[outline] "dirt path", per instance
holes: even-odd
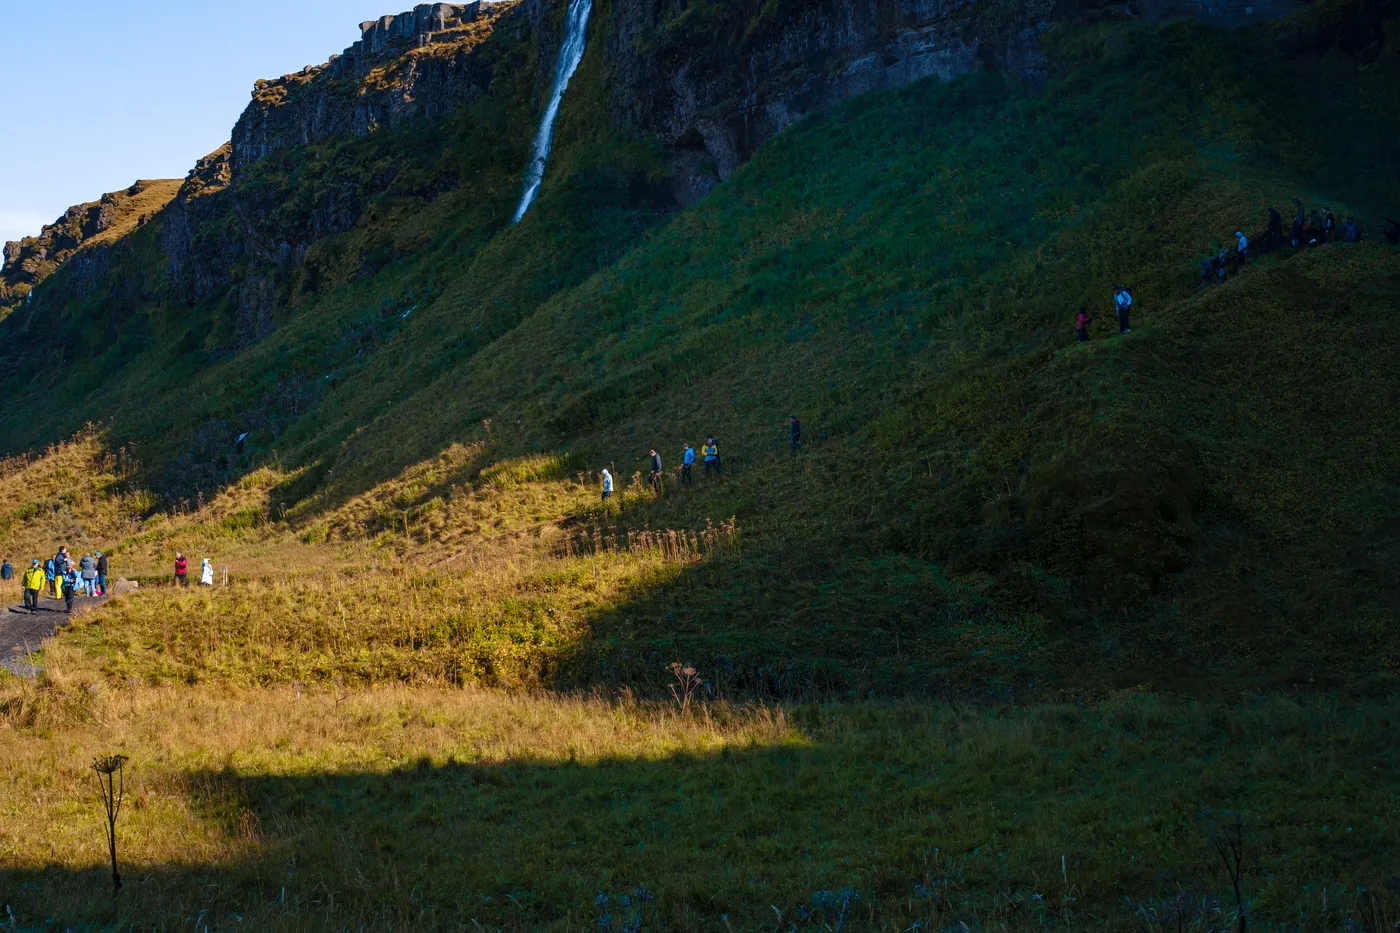
[[[20,604],[8,606],[8,611],[0,612],[0,666],[17,676],[36,677],[40,669],[33,664],[31,655],[40,649],[44,641],[54,636],[72,617],[64,611],[64,602],[41,595],[38,613],[32,613]],[[110,596],[94,597],[77,596],[74,601],[73,615],[80,615],[95,609],[110,599]]]

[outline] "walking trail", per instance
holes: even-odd
[[[42,647],[43,642],[52,637],[74,617],[94,610],[109,600],[111,595],[96,597],[76,596],[72,614],[65,613],[62,599],[50,599],[46,594],[41,594],[39,612],[33,613],[23,607],[22,603],[9,605],[8,611],[0,612],[0,666],[17,676],[34,678],[41,669],[32,662],[32,655]],[[118,581],[111,589],[115,592],[124,592],[130,585],[123,581]]]

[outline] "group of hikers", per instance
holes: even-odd
[[[1226,280],[1229,275],[1242,269],[1256,251],[1264,253],[1276,251],[1284,246],[1285,238],[1282,217],[1273,206],[1268,210],[1267,233],[1253,243],[1243,230],[1235,230],[1233,248],[1223,246],[1210,257],[1200,260],[1200,273],[1197,283],[1205,285]],[[1354,217],[1348,216],[1340,225],[1329,207],[1307,211],[1301,199],[1295,199],[1296,209],[1292,219],[1286,242],[1296,250],[1337,242],[1357,243],[1367,237]],[[1121,334],[1131,333],[1130,316],[1133,305],[1133,297],[1128,286],[1120,285],[1113,290],[1113,310]],[[1075,329],[1078,342],[1088,342],[1089,327],[1097,318],[1086,308],[1081,308],[1076,317]],[[1387,218],[1384,233],[1386,240],[1393,245],[1400,245],[1400,222]]]
[[[45,560],[34,558],[21,576],[24,609],[37,613],[41,596],[65,602],[65,612],[71,613],[76,596],[102,597],[108,594],[108,556],[98,549],[75,560],[70,554],[68,546],[62,546],[54,556]],[[182,552],[176,552],[174,564],[174,585],[188,586],[188,560]],[[214,586],[214,569],[210,558],[203,558],[199,583]],[[9,581],[15,577],[16,569],[6,557],[0,567],[0,580]]]
[[[1130,317],[1134,301],[1131,291],[1125,284],[1114,287],[1112,296],[1114,315],[1119,327],[1120,334],[1127,334],[1131,332]],[[1076,318],[1076,334],[1078,342],[1089,342],[1089,327],[1097,318],[1082,306]]]
[[[1307,211],[1301,199],[1295,199],[1295,210],[1286,238],[1281,214],[1273,207],[1269,208],[1265,235],[1252,243],[1242,230],[1235,231],[1233,249],[1223,245],[1213,255],[1200,261],[1198,284],[1206,285],[1223,281],[1243,267],[1255,252],[1266,253],[1275,251],[1287,244],[1295,249],[1304,249],[1335,242],[1359,242],[1367,236],[1353,216],[1348,216],[1340,225],[1329,207]],[[1391,243],[1400,242],[1400,224],[1387,220],[1386,237]]]
[[[39,612],[39,598],[46,592],[50,599],[63,600],[66,612],[71,613],[75,598],[79,595],[98,597],[107,594],[108,557],[102,551],[94,551],[74,561],[67,546],[62,546],[54,556],[45,560],[34,558],[22,575],[23,607],[32,613]],[[8,581],[14,577],[15,569],[7,557],[0,566],[0,579]]]
[[[177,551],[175,555],[174,568],[174,585],[188,587],[188,560],[182,552]],[[211,560],[207,557],[202,559],[200,579],[200,585],[214,586],[214,572]]]
[[[706,475],[712,474],[717,477],[722,476],[722,461],[715,436],[709,436],[698,455]],[[649,484],[654,493],[661,495],[664,472],[661,454],[654,448],[649,451]],[[683,446],[679,480],[682,485],[694,484],[693,468],[697,459],[697,451],[688,443]],[[801,448],[802,427],[799,419],[795,414],[788,417],[789,450],[795,456]],[[612,497],[614,490],[614,478],[608,469],[601,470],[602,500],[606,502]]]

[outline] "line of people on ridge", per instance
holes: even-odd
[[[722,462],[716,437],[710,435],[698,454],[706,475],[713,474],[717,477],[722,476]],[[654,448],[649,450],[649,484],[656,496],[662,493],[664,470],[661,454]],[[679,471],[679,480],[682,485],[694,485],[693,468],[697,459],[697,451],[688,443],[683,446],[682,461]],[[791,415],[788,420],[789,444],[790,453],[796,455],[801,448],[802,426],[797,415]],[[600,471],[602,501],[607,502],[614,494],[615,482],[609,470],[605,468]]]
[[[1241,229],[1234,232],[1234,250],[1223,246],[1210,257],[1200,260],[1200,271],[1197,284],[1207,285],[1224,281],[1231,274],[1241,270],[1255,252],[1268,253],[1283,248],[1285,241],[1282,219],[1275,207],[1269,207],[1265,236],[1253,243]],[[1333,242],[1359,242],[1367,236],[1353,216],[1349,216],[1339,225],[1330,208],[1306,210],[1301,199],[1295,199],[1295,209],[1286,243],[1294,249],[1310,248]],[[1386,237],[1391,243],[1400,242],[1400,224],[1387,220]]]
[[[100,550],[87,554],[75,561],[65,544],[52,558],[42,561],[35,557],[22,575],[23,607],[33,614],[39,611],[39,600],[46,592],[48,598],[65,602],[65,612],[71,613],[76,597],[80,595],[94,597],[107,595],[108,556]],[[8,581],[14,577],[15,569],[7,557],[0,566],[0,579]]]

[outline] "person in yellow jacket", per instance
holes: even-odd
[[[702,449],[702,458],[704,471],[707,475],[712,472],[719,476],[721,469],[720,456],[715,438],[710,435]]]
[[[30,567],[23,576],[24,600],[24,607],[32,613],[37,613],[40,593],[46,584],[46,574],[38,559],[34,559]]]

